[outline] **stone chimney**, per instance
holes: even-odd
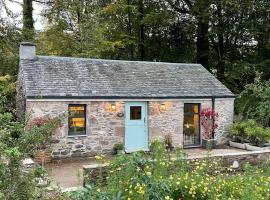
[[[20,59],[26,59],[33,60],[37,58],[36,55],[36,48],[35,44],[34,44],[30,42],[21,42],[20,44],[20,48],[19,53]]]

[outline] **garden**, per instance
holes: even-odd
[[[232,199],[244,200],[251,199],[270,199],[270,163],[265,163],[260,166],[253,167],[248,164],[241,170],[236,170],[231,167],[222,166],[219,160],[208,157],[202,160],[188,160],[181,149],[176,149],[176,157],[172,157],[172,154],[167,150],[164,142],[156,139],[151,146],[151,153],[139,152],[128,155],[119,155],[111,162],[106,170],[98,173],[95,184],[92,182],[86,182],[86,186],[81,190],[67,194],[69,198],[75,200],[98,199],[107,200],[111,199],[118,200],[122,199],[133,200],[133,199],[140,200],[154,199],[159,200],[174,200],[203,199],[207,200],[216,199],[225,200]],[[99,163],[103,163],[103,156],[97,156],[96,158]]]

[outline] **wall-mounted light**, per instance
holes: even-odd
[[[116,104],[115,103],[111,103],[110,108],[112,112],[115,112],[116,110]]]
[[[159,108],[161,112],[164,112],[166,109],[166,107],[164,103],[160,104],[160,107]]]

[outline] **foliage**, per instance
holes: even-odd
[[[113,150],[114,148],[115,153],[116,152],[119,150],[123,150],[124,148],[124,144],[122,143],[118,143],[116,145],[115,143]]]
[[[204,139],[213,139],[214,135],[213,134],[215,130],[218,126],[216,122],[217,116],[218,118],[218,113],[213,110],[209,108],[206,108],[202,110],[200,114],[201,124],[204,130],[203,135]]]
[[[0,116],[0,181],[0,196],[7,200],[20,199],[33,199],[42,198],[44,190],[44,188],[37,186],[40,178],[44,178],[44,171],[38,168],[31,171],[27,173],[23,171],[22,164],[22,160],[27,157],[31,156],[38,149],[39,149],[44,142],[51,131],[53,131],[59,124],[54,121],[49,121],[41,125],[34,125],[30,128],[25,129],[24,124],[14,121],[12,113],[1,113]]]
[[[111,163],[108,170],[107,186],[98,185],[88,185],[83,189],[70,194],[71,199],[105,199],[132,199],[141,200],[154,199],[158,200],[200,199],[204,200],[219,199],[237,199],[241,200],[252,199],[266,199],[270,198],[269,190],[269,185],[270,181],[269,176],[269,163],[262,167],[258,168],[256,167],[246,166],[243,172],[239,173],[228,167],[221,166],[219,160],[211,159],[191,161],[187,160],[185,155],[179,148],[175,157],[165,149],[165,144],[159,141],[154,141],[151,147],[152,151],[149,156],[143,152],[136,153],[129,155],[120,155]]]
[[[264,146],[265,144],[266,143],[270,141],[270,128],[264,128],[253,120],[249,120],[245,121],[241,121],[234,123],[231,133],[233,138],[235,141],[243,143],[244,142],[249,142],[254,145],[259,146]]]
[[[0,113],[11,112],[11,113],[15,113],[15,98],[16,86],[14,82],[12,77],[8,75],[4,76],[0,76]]]
[[[246,86],[244,91],[239,95],[236,101],[236,106],[237,104],[238,111],[243,117],[247,119],[248,118],[256,120],[258,122],[264,126],[270,126],[270,111],[269,113],[270,107],[270,81],[262,81],[260,77],[258,75],[255,81],[255,82]]]

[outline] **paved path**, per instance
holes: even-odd
[[[53,184],[57,185],[63,188],[68,188],[73,187],[82,186],[83,181],[82,177],[83,171],[82,172],[83,165],[87,165],[96,164],[96,163],[95,159],[85,158],[87,159],[83,159],[71,161],[66,161],[50,164],[48,164],[44,167],[48,170],[49,178],[52,180]],[[194,157],[199,155],[202,156],[207,154],[207,150],[205,149],[198,148],[195,148],[191,149],[185,149],[184,151],[187,153],[188,157]],[[233,148],[228,148],[224,149],[215,149],[211,151],[211,155],[223,154],[232,153],[244,152],[246,150],[242,150]]]

